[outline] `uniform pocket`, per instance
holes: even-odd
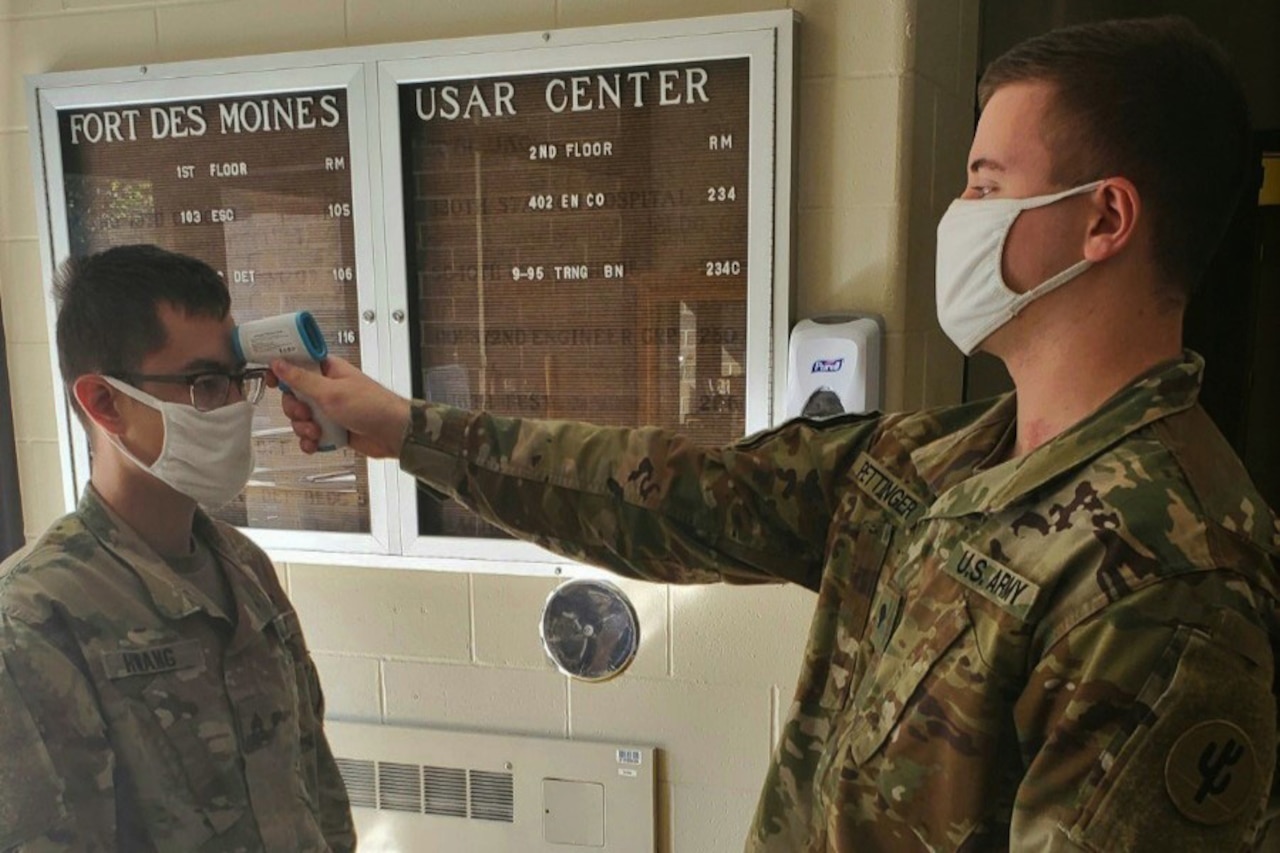
[[[140,697],[163,732],[179,770],[191,794],[185,805],[202,813],[215,834],[221,834],[238,822],[243,812],[240,802],[242,795],[228,777],[228,771],[234,768],[236,759],[236,736],[228,719],[210,712],[215,703],[202,701],[198,691],[193,691],[190,682],[193,674],[178,671],[155,676],[140,690]],[[176,808],[185,798],[170,791],[166,801]]]
[[[298,797],[305,803],[310,811],[318,815],[319,789],[317,754],[317,735],[323,720],[323,697],[316,668],[304,641],[299,618],[294,611],[285,611],[272,621],[281,650],[284,669],[291,675],[288,679],[290,711],[294,714],[294,739],[290,745]]]
[[[880,749],[912,703],[915,695],[931,676],[936,665],[972,626],[963,596],[957,595],[944,601],[918,595],[907,608],[901,623],[888,641],[873,673],[869,675],[856,701],[856,733],[850,743],[851,756],[858,765],[863,764]]]
[[[850,691],[862,678],[868,655],[863,640],[869,619],[876,619],[873,604],[888,609],[889,603],[875,600],[882,570],[894,532],[894,526],[880,519],[870,518],[848,532],[841,534],[842,541],[832,549],[832,567],[821,591],[817,608],[820,617],[834,622],[829,655],[820,661],[828,666],[826,673],[816,683],[822,687],[818,706],[827,712],[840,712],[848,703]]]

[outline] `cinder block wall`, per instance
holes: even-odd
[[[978,11],[976,0],[410,0],[0,0],[0,297],[12,384],[26,534],[34,538],[61,512],[53,382],[40,272],[23,75],[41,72],[785,8],[799,11],[797,239],[797,316],[852,309],[878,311],[887,323],[886,381],[888,409],[913,408],[959,400],[962,360],[936,327],[932,299],[935,223],[963,182],[963,164],[972,127]],[[321,668],[332,718],[648,742],[666,749],[660,787],[662,848],[687,853],[739,850],[799,666],[814,597],[798,588],[682,588],[626,583],[641,615],[645,640],[638,660],[625,677],[603,685],[572,684],[546,665],[537,642],[537,619],[552,579],[291,565],[281,567]]]

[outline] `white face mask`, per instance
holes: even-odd
[[[1015,199],[958,199],[952,202],[937,228],[936,298],[938,318],[943,330],[966,355],[971,354],[983,340],[1018,314],[1026,305],[1065,284],[1089,269],[1092,263],[1083,259],[1024,293],[1016,293],[1005,284],[1001,269],[1005,243],[1014,222],[1022,211],[1048,205],[1063,199],[1090,191],[1103,183],[1096,181],[1055,194]]]
[[[235,402],[208,412],[201,412],[189,405],[160,400],[113,377],[103,377],[106,382],[127,396],[161,413],[164,429],[164,444],[155,462],[148,467],[131,453],[117,437],[108,433],[108,438],[134,465],[210,510],[221,507],[239,495],[247,483],[255,465],[252,437],[253,404],[246,401]]]

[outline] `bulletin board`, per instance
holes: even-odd
[[[785,341],[790,319],[792,17],[787,12],[757,14],[42,75],[27,78],[46,293],[62,259],[128,243],[153,243],[207,261],[227,281],[237,322],[305,308],[315,315],[331,349],[400,394],[508,415],[670,428],[717,445],[770,425],[782,410]],[[392,461],[365,460],[349,450],[304,457],[272,395],[254,414],[256,469],[245,494],[216,515],[242,528],[277,558],[299,561],[531,573],[569,569],[561,558],[507,539],[459,506],[426,493]],[[68,509],[87,484],[92,463],[83,431],[65,403],[58,408]],[[48,298],[50,330],[57,310]]]
[[[415,396],[520,417],[567,419],[622,426],[645,424],[676,429],[705,444],[724,444],[743,435],[746,399],[750,77],[750,60],[742,57],[402,84],[398,85],[410,312]],[[457,504],[420,495],[420,535],[501,535]]]

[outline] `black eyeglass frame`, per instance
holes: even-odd
[[[153,382],[165,384],[182,384],[188,387],[191,404],[197,411],[206,412],[215,410],[225,405],[230,396],[231,386],[235,384],[246,401],[255,404],[261,400],[265,392],[268,369],[255,367],[232,372],[222,371],[200,371],[187,374],[148,374],[132,372],[117,372],[109,375],[134,385],[139,382]],[[196,385],[206,379],[224,380],[225,384],[219,402],[210,406],[202,406],[196,399]],[[246,394],[246,384],[250,390]]]

